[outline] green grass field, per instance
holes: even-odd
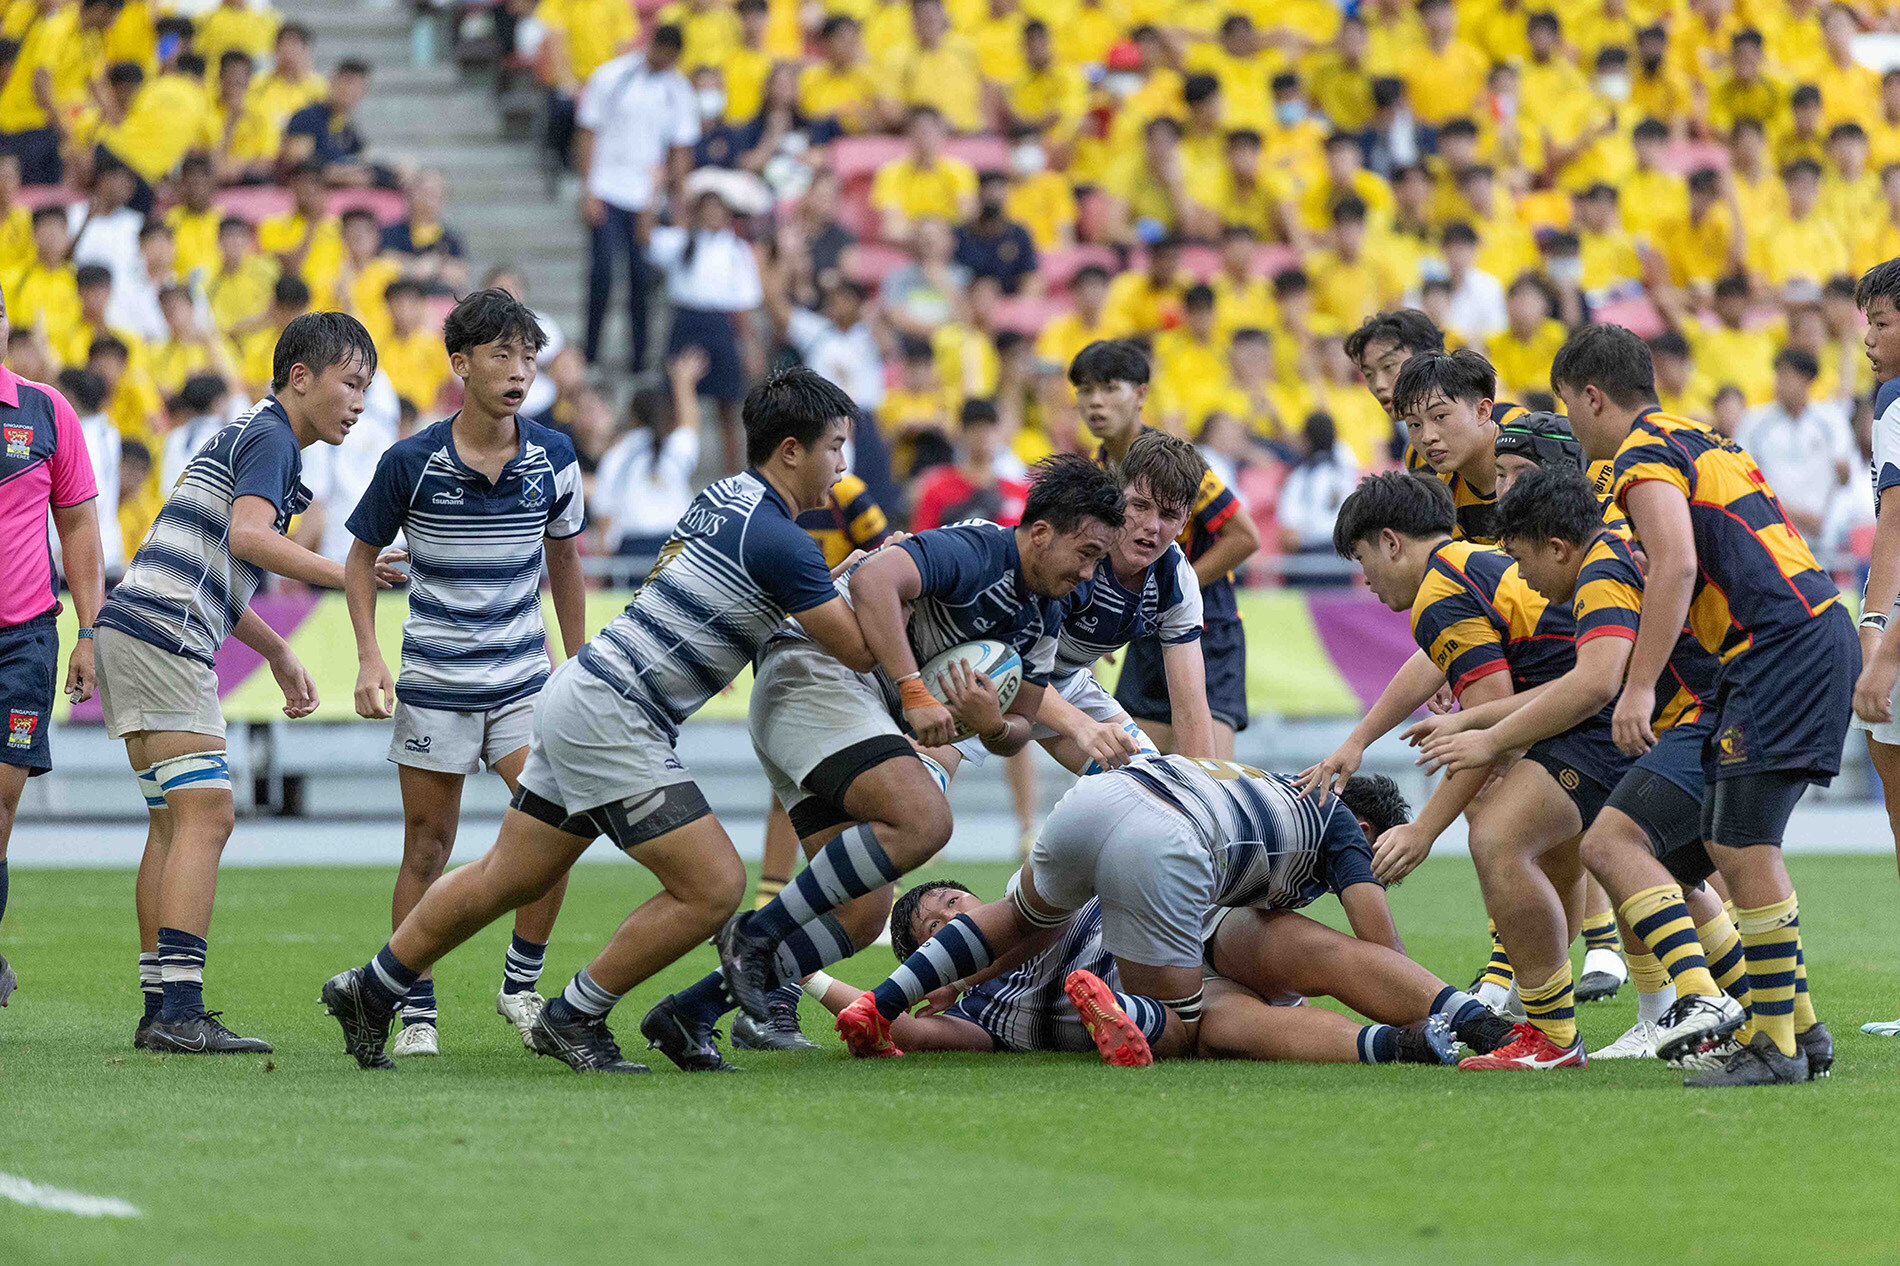
[[[827,1048],[807,1056],[742,1056],[743,1076],[685,1078],[663,1062],[650,1078],[588,1078],[527,1054],[492,1010],[506,924],[459,951],[440,968],[445,1056],[382,1075],[358,1073],[315,997],[327,974],[363,961],[385,937],[390,873],[362,869],[229,871],[222,881],[207,992],[237,1029],[274,1040],[274,1057],[158,1058],[129,1048],[137,1012],[130,872],[16,872],[1,945],[25,983],[0,1019],[0,1173],[133,1202],[143,1217],[87,1219],[0,1202],[0,1263],[105,1262],[724,1262],[1245,1260],[1376,1261],[1518,1257],[1552,1261],[1891,1261],[1900,1231],[1900,1042],[1860,1035],[1858,1023],[1900,1011],[1893,862],[1889,858],[1801,858],[1796,868],[1819,1010],[1837,1036],[1838,1064],[1830,1081],[1787,1090],[1690,1093],[1660,1064],[1599,1064],[1581,1072],[1481,1076],[1448,1069],[1200,1063],[1121,1072],[1080,1057],[928,1056],[854,1064],[806,1003],[806,1026]],[[1461,984],[1481,960],[1484,928],[1468,863],[1434,860],[1392,896],[1401,928],[1419,960]],[[557,989],[651,885],[636,865],[578,869],[543,986]],[[694,979],[713,959],[707,948],[621,1005],[615,1027],[627,1038],[658,993]],[[1580,1014],[1592,1047],[1617,1035],[1634,1017],[1630,991]],[[889,951],[873,950],[834,974],[869,986],[890,968]],[[936,867],[993,894],[1006,878],[1002,866]]]

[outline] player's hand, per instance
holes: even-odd
[[[389,546],[380,552],[375,564],[375,576],[379,589],[387,589],[408,580],[408,573],[397,564],[408,563],[409,556],[404,549]]]
[[[919,1017],[935,1016],[946,1012],[954,1005],[964,992],[964,988],[961,982],[953,982],[926,993],[921,1007],[913,1014]]]
[[[319,701],[316,685],[296,656],[286,651],[269,665],[285,699],[284,714],[291,719],[299,719],[309,715],[317,709]]]
[[[937,683],[946,696],[945,703],[950,713],[962,727],[978,735],[993,735],[1004,727],[1001,704],[993,683],[987,675],[973,669],[966,661],[952,662]]]
[[[1443,715],[1451,713],[1457,707],[1457,700],[1448,682],[1439,688],[1427,703],[1427,710],[1435,715]]]
[[[394,684],[387,666],[379,656],[372,662],[360,665],[354,691],[354,707],[358,716],[367,719],[386,719],[392,715],[394,696]]]
[[[1870,725],[1892,721],[1891,699],[1899,666],[1889,666],[1868,658],[1857,680],[1853,696],[1853,708],[1857,717]]]
[[[64,691],[71,703],[76,704],[89,700],[96,691],[95,652],[93,639],[83,638],[77,640],[69,659]]]
[[[1617,746],[1625,755],[1640,756],[1654,746],[1657,740],[1651,726],[1655,697],[1654,687],[1643,688],[1627,684],[1613,712],[1612,733]]]
[[[1414,823],[1406,823],[1390,829],[1379,837],[1374,847],[1372,864],[1375,876],[1383,883],[1394,884],[1402,880],[1414,870],[1430,853],[1432,842]]]
[[[1401,732],[1401,739],[1413,747],[1423,747],[1433,739],[1460,733],[1468,728],[1467,715],[1461,711],[1433,715],[1414,723]]]
[[[926,747],[945,746],[950,744],[956,734],[956,722],[949,709],[940,704],[904,709],[904,718],[919,744]]]
[[[600,199],[590,193],[583,192],[580,199],[580,208],[582,217],[585,223],[595,228],[604,224],[606,217],[606,206]]]
[[[1296,782],[1303,795],[1319,798],[1333,791],[1356,773],[1363,761],[1364,749],[1350,739],[1324,759],[1302,771]]]
[[[1417,762],[1428,774],[1443,771],[1449,773],[1488,766],[1497,760],[1496,744],[1489,732],[1480,730],[1440,734],[1421,745],[1422,753]]]
[[[1119,725],[1107,722],[1096,722],[1073,737],[1077,745],[1103,769],[1121,768],[1141,753],[1141,749],[1135,738]]]

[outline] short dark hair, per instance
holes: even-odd
[[[1561,396],[1565,386],[1578,387],[1594,385],[1617,406],[1635,408],[1656,402],[1653,363],[1648,345],[1630,330],[1616,324],[1593,323],[1573,332],[1554,357],[1549,376],[1553,391]]]
[[[1348,357],[1358,363],[1371,346],[1380,343],[1391,343],[1396,349],[1412,354],[1444,351],[1444,335],[1429,316],[1417,309],[1402,308],[1373,314],[1346,338],[1344,348]]]
[[[291,320],[278,338],[273,354],[272,390],[277,392],[287,386],[293,366],[301,363],[315,375],[334,365],[360,363],[366,374],[373,375],[379,361],[373,339],[358,319],[341,311],[307,312]]]
[[[88,346],[88,360],[101,354],[116,355],[129,362],[129,349],[126,343],[115,336],[108,334],[102,334],[94,338]]]
[[[1338,792],[1338,798],[1355,817],[1370,827],[1374,839],[1393,827],[1410,822],[1411,808],[1396,782],[1388,776],[1377,774],[1359,774],[1348,779]]]
[[[1749,291],[1749,282],[1747,276],[1740,272],[1732,272],[1718,279],[1714,286],[1714,296],[1718,299],[1729,297],[1747,298]]]
[[[193,415],[201,415],[211,412],[229,390],[223,378],[215,374],[197,373],[187,378],[176,395],[167,403],[171,407]]]
[[[1436,395],[1451,400],[1475,402],[1496,399],[1496,372],[1483,355],[1469,348],[1462,348],[1452,353],[1430,352],[1415,355],[1404,363],[1392,389],[1392,409],[1395,416],[1404,416]]]
[[[1185,513],[1193,507],[1208,467],[1197,448],[1186,440],[1158,431],[1147,431],[1136,437],[1120,465],[1120,478],[1124,489],[1138,482],[1145,484],[1154,500],[1168,513]]]
[[[308,285],[299,277],[292,275],[279,276],[273,287],[273,302],[282,307],[303,309],[308,307],[311,301],[311,293]]]
[[[355,58],[350,58],[339,61],[332,76],[353,75],[367,77],[371,75],[371,66],[367,61]]]
[[[1115,339],[1092,341],[1076,355],[1068,369],[1069,380],[1073,386],[1096,386],[1119,382],[1144,385],[1150,381],[1150,365],[1147,357],[1138,345],[1129,340]]]
[[[254,231],[254,227],[248,219],[238,215],[226,214],[220,220],[218,226],[219,235],[236,228],[240,228],[248,233]]]
[[[115,86],[140,86],[145,78],[143,68],[136,62],[123,61],[115,63],[109,67],[106,78],[108,83]]]
[[[1183,82],[1183,99],[1186,104],[1193,105],[1218,95],[1220,90],[1219,80],[1213,74],[1197,73],[1188,75]]]
[[[970,398],[963,402],[959,415],[959,425],[965,427],[972,425],[991,425],[999,423],[1000,416],[994,403],[986,398]]]
[[[1900,258],[1881,263],[1869,269],[1861,276],[1854,290],[1855,303],[1864,311],[1869,307],[1874,299],[1885,296],[1896,309],[1900,311]]]
[[[385,286],[384,295],[385,301],[392,302],[400,296],[412,296],[419,299],[427,298],[427,291],[420,281],[413,278],[400,277]]]
[[[1709,196],[1719,195],[1720,183],[1719,173],[1714,168],[1703,167],[1697,169],[1690,174],[1687,184],[1691,193]]]
[[[1761,48],[1764,42],[1762,33],[1757,29],[1750,27],[1736,31],[1731,37],[1731,49],[1744,44],[1751,44],[1757,48]]]
[[[1654,118],[1645,118],[1633,129],[1632,140],[1667,141],[1669,136],[1668,125]]]
[[[1333,543],[1336,552],[1343,558],[1353,559],[1356,545],[1388,529],[1416,540],[1452,535],[1456,520],[1455,506],[1448,486],[1429,474],[1414,475],[1399,470],[1365,476],[1341,505],[1334,524]]]
[[[1653,357],[1658,355],[1684,359],[1689,359],[1693,353],[1684,335],[1679,331],[1672,329],[1663,329],[1647,341]]]
[[[742,406],[742,417],[746,438],[748,463],[757,466],[770,458],[788,436],[804,448],[815,447],[832,421],[853,418],[857,410],[850,396],[835,384],[809,368],[794,366],[772,374],[749,391]]]
[[[1183,310],[1212,310],[1215,304],[1215,294],[1212,288],[1205,283],[1196,283],[1183,291],[1182,302]]]
[[[900,963],[916,951],[920,944],[911,928],[923,897],[931,891],[951,890],[966,893],[973,893],[968,887],[954,880],[940,879],[926,881],[906,889],[893,903],[889,919],[891,946]]]
[[[1439,131],[1440,139],[1448,137],[1470,139],[1476,139],[1480,134],[1476,122],[1469,117],[1459,117],[1447,121]]]
[[[533,353],[539,353],[546,345],[546,336],[532,310],[506,291],[491,288],[475,291],[456,304],[444,320],[443,334],[446,350],[452,355],[485,344],[499,342],[523,342]]]
[[[42,222],[50,220],[56,220],[64,227],[67,223],[67,208],[63,205],[46,205],[38,208],[32,213],[31,222],[35,228]]]
[[[99,286],[111,287],[113,279],[111,268],[95,263],[80,265],[74,275],[75,287],[81,290]]]
[[[228,49],[221,54],[219,61],[219,72],[234,64],[241,64],[248,69],[254,68],[254,61],[249,54],[239,49]]]
[[[1818,87],[1812,84],[1802,84],[1795,89],[1791,98],[1792,107],[1798,108],[1809,105],[1821,105],[1821,94]]]
[[[1039,461],[1030,471],[1030,488],[1020,520],[1024,527],[1038,521],[1046,522],[1061,536],[1077,530],[1085,520],[1094,519],[1111,528],[1119,528],[1124,521],[1125,505],[1119,477],[1106,467],[1078,454],[1059,454]]]
[[[1516,479],[1498,505],[1499,538],[1534,541],[1560,539],[1579,546],[1593,540],[1604,530],[1602,509],[1590,480],[1580,468],[1566,465],[1549,465],[1528,471]]]
[[[1785,181],[1798,176],[1807,176],[1818,180],[1822,173],[1821,165],[1812,158],[1799,157],[1782,166],[1780,174]]]
[[[1819,375],[1818,361],[1812,352],[1798,347],[1784,347],[1774,356],[1773,367],[1777,370],[1787,369],[1806,379],[1810,384]]]
[[[279,27],[275,43],[287,38],[292,38],[307,44],[314,44],[314,38],[312,32],[308,26],[295,20],[285,22]]]
[[[58,374],[55,385],[80,415],[96,414],[104,405],[107,395],[107,389],[104,380],[97,374],[80,367],[67,367]]]

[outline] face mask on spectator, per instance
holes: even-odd
[[[1613,101],[1623,102],[1628,100],[1631,92],[1631,81],[1627,74],[1613,73],[1599,76],[1596,81],[1597,90],[1603,96]]]
[[[1011,153],[1011,167],[1017,175],[1026,177],[1035,175],[1043,171],[1046,165],[1046,156],[1041,146],[1033,142],[1017,145]]]
[[[1276,103],[1275,110],[1276,118],[1281,126],[1288,127],[1296,125],[1307,118],[1307,111],[1304,103],[1297,99]]]
[[[723,115],[726,103],[726,98],[723,90],[716,88],[705,88],[697,90],[696,95],[700,112],[703,118],[712,119]]]

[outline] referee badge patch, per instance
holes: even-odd
[[[15,748],[31,748],[40,716],[36,713],[10,710],[7,738],[7,746]]]
[[[34,430],[29,426],[8,425],[3,428],[6,452],[9,457],[25,458],[30,456]]]

